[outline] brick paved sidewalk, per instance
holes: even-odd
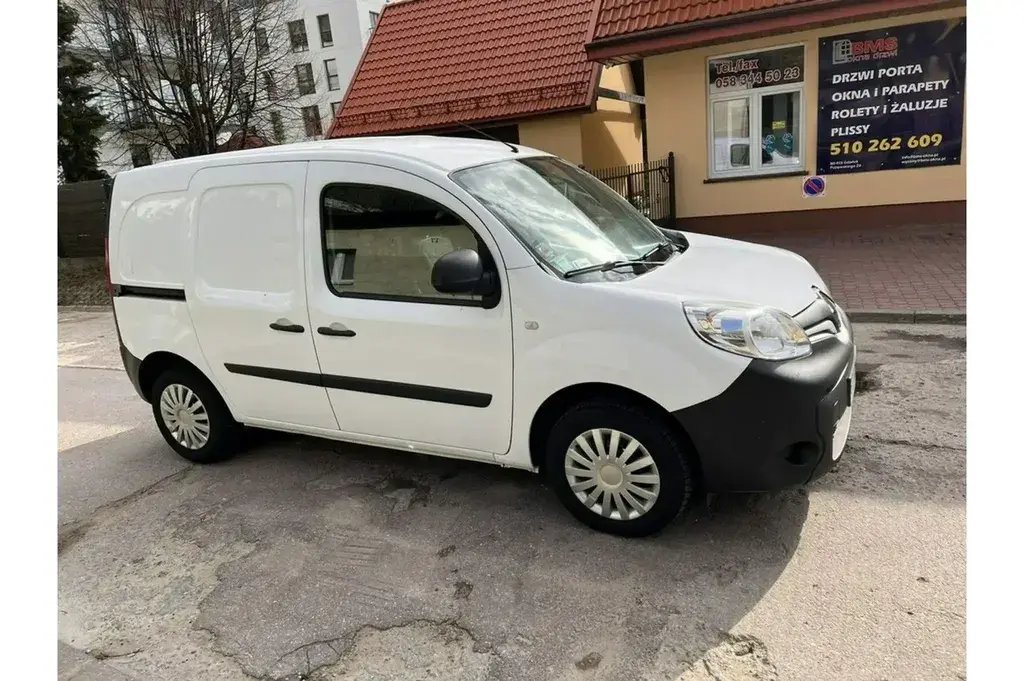
[[[947,225],[913,225],[831,233],[825,226],[821,230],[784,234],[757,234],[735,235],[734,238],[781,247],[798,253],[806,258],[818,269],[838,301],[848,310],[887,310],[910,311],[933,310],[966,310],[966,229],[964,224]]]

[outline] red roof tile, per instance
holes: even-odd
[[[250,134],[243,139],[240,132],[234,132],[229,139],[217,147],[217,152],[233,151],[258,148],[269,145],[266,141],[257,134]]]
[[[409,0],[385,6],[330,133],[332,137],[403,132],[453,126],[459,122],[476,122],[519,117],[561,110],[588,107],[593,99],[597,66],[588,61],[584,46],[593,13],[594,0]]]
[[[688,49],[767,35],[776,35],[819,27],[945,8],[965,6],[967,0],[596,0],[586,47],[589,59],[608,65],[621,63],[644,56]]]
[[[599,40],[648,30],[776,8],[786,6],[819,1],[815,0],[598,0],[597,16],[591,40]]]

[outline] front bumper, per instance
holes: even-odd
[[[855,346],[844,314],[845,330],[841,333],[814,343],[812,354],[804,358],[782,362],[754,360],[733,384],[718,396],[674,413],[694,444],[701,464],[706,491],[715,493],[769,491],[805,484],[829,471],[843,452],[851,414],[855,375]]]

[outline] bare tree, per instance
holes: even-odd
[[[317,91],[313,65],[302,65],[301,47],[289,33],[288,21],[300,16],[289,0],[78,0],[80,14],[91,26],[85,33],[84,45],[92,55],[98,72],[97,87],[118,110],[118,132],[126,143],[163,147],[174,159],[212,153],[222,148],[227,136],[244,141],[255,136],[265,142],[284,142],[299,115],[299,96]]]

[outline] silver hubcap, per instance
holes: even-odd
[[[160,410],[164,423],[174,440],[186,448],[194,450],[200,449],[208,442],[210,434],[209,416],[199,397],[189,388],[180,384],[170,384],[163,390],[160,400]]]
[[[588,509],[604,517],[617,520],[631,520],[642,516],[654,506],[660,491],[660,477],[656,463],[642,444],[628,434],[612,429],[595,429],[583,433],[573,440],[565,455],[565,474],[571,490]]]

